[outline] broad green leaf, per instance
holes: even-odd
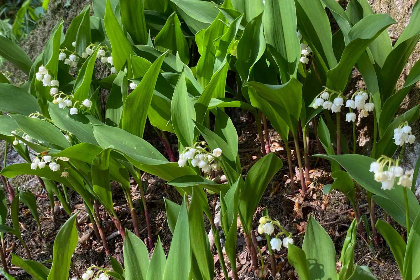
[[[6,273],[2,267],[0,267],[0,274],[2,274],[5,278],[7,280],[16,280],[16,279],[7,273]]]
[[[217,16],[219,12],[217,6],[213,3],[205,1],[200,1],[178,0],[171,0],[171,2],[175,4],[180,15],[185,21],[187,25],[193,33],[197,33],[199,31],[208,27],[214,20]]]
[[[81,20],[80,24],[77,30],[76,38],[75,43],[76,41],[76,52],[81,56],[82,54],[90,44],[92,41],[91,37],[90,16],[90,6],[89,6],[84,9],[84,11],[83,16]]]
[[[149,267],[149,254],[147,249],[144,243],[134,234],[130,231],[126,229],[126,236],[124,242],[123,250],[124,258],[125,271],[124,275],[126,280],[145,280],[148,273]]]
[[[82,27],[82,22],[85,17],[86,13],[89,17],[90,8],[90,4],[82,10],[80,14],[75,17],[71,22],[70,25],[66,31],[64,40],[61,46],[67,48],[71,50],[74,50],[72,43],[77,41],[78,34],[80,29],[80,31],[82,35],[79,36],[91,36],[90,25],[89,23],[89,34],[87,34],[87,31],[86,26]],[[81,55],[81,53],[78,54]]]
[[[110,0],[107,0],[104,22],[106,33],[108,37],[112,47],[112,51],[113,63],[115,65],[116,71],[120,71],[123,67],[125,63],[130,61],[130,57],[133,53],[131,45],[124,34],[113,11]]]
[[[17,113],[21,114],[26,115],[40,111],[36,98],[29,94],[25,91],[13,85],[4,83],[0,83],[0,111],[4,112]]]
[[[94,71],[95,62],[97,56],[98,46],[89,57],[83,64],[79,72],[75,82],[73,90],[74,94],[74,99],[80,102],[83,102],[83,100],[88,99],[90,94],[90,88],[92,80],[92,76]]]
[[[419,249],[420,243],[420,215],[417,215],[410,231],[405,252],[404,262],[403,277],[404,280],[415,280],[419,278],[420,274],[420,266],[416,265],[420,262],[420,253]]]
[[[212,98],[224,98],[225,96],[226,79],[228,70],[230,65],[225,60],[220,69],[214,73],[214,74],[197,101],[194,105],[196,113],[196,119],[198,123],[202,123],[204,121],[207,110],[209,105]]]
[[[360,266],[356,265],[354,272],[350,278],[347,279],[350,280],[376,280],[376,279],[371,272],[368,267],[364,266]]]
[[[192,187],[197,186],[202,187],[217,193],[221,193],[220,192],[224,193],[228,190],[228,185],[222,184],[218,184],[211,180],[206,179],[199,175],[188,175],[186,176],[178,177],[168,182],[168,185],[170,185],[181,188],[184,187]]]
[[[334,245],[331,239],[327,233],[317,221],[310,215],[303,243],[302,248],[306,255],[306,259],[308,260],[309,264],[309,272],[311,276],[311,279],[337,279],[336,265],[335,264],[336,260],[335,258],[336,254]]]
[[[3,36],[0,36],[0,56],[14,64],[17,67],[23,71],[24,73],[29,74],[31,68],[32,62],[28,55],[17,44]]]
[[[13,226],[14,229],[16,233],[15,235],[21,240],[21,233],[19,219],[19,205],[20,201],[19,196],[15,196],[13,199],[13,200],[10,207],[10,214]]]
[[[395,185],[393,190],[383,190],[381,187],[381,183],[375,181],[373,173],[369,172],[370,164],[376,159],[356,154],[347,154],[345,155],[315,155],[317,156],[336,161],[341,165],[356,182],[368,191],[376,195],[374,197],[375,201],[399,223],[404,226],[405,220],[404,196],[401,187]],[[414,222],[414,219],[420,211],[420,206],[418,203],[416,198],[412,192],[408,192],[408,196],[410,208],[410,220]]]
[[[40,224],[39,217],[37,209],[36,198],[34,194],[32,192],[28,191],[23,191],[22,189],[19,194],[20,201],[28,207],[38,226],[39,228],[40,226]]]
[[[376,223],[375,227],[385,240],[390,248],[397,263],[401,274],[402,274],[404,267],[404,257],[406,249],[406,243],[398,232],[389,224],[384,221],[379,219]]]
[[[296,8],[298,23],[298,28],[304,38],[308,43],[315,54],[319,54],[330,70],[335,67],[337,63],[332,46],[332,38],[331,29],[327,15],[323,8],[320,0],[296,0]]]
[[[245,29],[237,47],[237,62],[234,64],[241,78],[244,83],[247,81],[252,69],[256,62],[260,59],[264,52],[266,48],[266,42],[264,37],[262,19],[263,13],[256,17],[246,25]]]
[[[309,265],[304,251],[298,247],[292,244],[289,244],[288,251],[288,260],[289,262],[296,270],[300,279],[303,280],[312,280],[311,275],[309,271]]]
[[[296,69],[297,64],[300,58],[300,44],[296,34],[297,26],[296,9],[294,0],[288,0],[284,1],[278,0],[266,0],[264,7],[263,21],[265,38],[268,45],[271,45],[281,56],[285,63],[283,65],[279,65],[281,74],[285,73],[287,77],[294,74]],[[288,82],[287,78],[284,82]]]
[[[111,187],[109,174],[110,162],[109,164],[110,159],[110,155],[111,149],[105,149],[94,157],[91,168],[92,172],[92,187],[94,192],[103,206],[109,211],[115,215],[113,208],[113,204]]]
[[[240,214],[244,222],[243,226],[246,233],[249,233],[252,228],[252,221],[255,210],[259,204],[260,200],[273,176],[279,171],[282,166],[281,160],[274,154],[270,153],[256,162],[251,168],[248,172],[245,182],[245,184],[240,194],[240,201],[239,208]]]
[[[363,19],[353,26],[351,30],[349,31],[348,36],[351,41],[346,47],[337,66],[336,66],[327,73],[327,88],[342,92],[345,88],[351,71],[354,65],[365,50],[386,28],[395,22],[390,16],[382,14],[374,14]]]
[[[93,0],[93,11],[95,16],[102,19],[104,18],[106,10],[106,1],[100,0]],[[119,6],[119,0],[110,0],[111,6],[113,10],[115,10],[117,6],[118,4]]]
[[[154,249],[152,257],[150,262],[148,271],[146,279],[149,280],[162,280],[163,278],[166,262],[166,257],[159,237],[157,244]]]
[[[238,134],[234,125],[232,121],[228,115],[222,110],[221,109],[217,109],[215,113],[215,117],[214,132],[222,138],[229,146],[234,156],[238,154]]]
[[[148,38],[148,34],[146,28],[146,22],[144,14],[144,8],[143,1],[133,0],[120,0],[119,3],[120,12],[121,16],[121,20],[123,25],[130,35],[135,44],[141,44],[143,45],[147,43]]]
[[[105,116],[107,123],[110,122],[116,126],[119,126],[123,110],[123,101],[126,97],[128,93],[128,85],[126,72],[120,71],[117,75],[112,84],[111,90],[106,103],[106,111]],[[134,68],[136,64],[133,56],[132,61],[133,73],[135,73]]]
[[[163,279],[165,280],[174,279],[185,280],[189,279],[190,272],[191,268],[191,256],[190,237],[189,228],[188,213],[184,202],[181,208],[177,219],[175,228],[173,234],[171,245],[167,260]],[[179,265],[180,260],[182,260],[182,265]]]
[[[96,145],[97,143],[95,138],[93,134],[92,127],[89,120],[86,115],[80,114],[74,115],[70,115],[67,110],[60,109],[57,105],[50,103],[49,106],[49,113],[52,120],[55,125],[62,130],[69,132],[75,136],[79,141],[88,143]]]
[[[124,270],[122,266],[114,257],[110,256],[110,260],[111,264],[112,267],[115,272],[122,276],[124,275]]]
[[[232,5],[234,9],[234,10],[238,11],[243,14],[244,14],[244,19],[248,22],[249,22],[264,11],[264,2],[249,0],[231,0]],[[227,2],[226,0],[225,3]]]
[[[200,199],[197,195],[199,190],[193,189],[193,194],[189,208],[188,213],[188,218],[190,235],[191,243],[191,249],[197,262],[198,267],[200,272],[203,279],[211,280],[214,276],[214,266],[213,255],[210,249],[209,242],[204,223],[204,219],[203,210]]]
[[[357,223],[356,219],[354,219],[351,224],[347,232],[346,238],[345,238],[342,251],[341,253],[340,260],[342,267],[339,273],[339,279],[342,280],[348,279],[352,274],[354,269],[354,249],[356,245],[356,233]]]
[[[21,236],[20,235],[19,231],[18,231],[15,229],[11,227],[1,224],[0,225],[0,231],[2,234],[7,233],[9,233],[15,235],[17,237]]]
[[[49,269],[40,263],[32,260],[27,260],[23,259],[16,255],[12,253],[12,261],[11,259],[12,264],[21,268],[30,275],[36,280],[47,280],[48,275],[50,271]]]
[[[165,180],[169,181],[177,177],[196,174],[191,168],[187,167],[180,168],[177,163],[171,163],[156,149],[152,145],[146,141],[121,129],[104,125],[94,125],[94,134],[99,144],[103,149],[110,148],[114,149],[124,154],[131,163],[141,170],[160,177]]]
[[[169,5],[170,0],[145,0],[144,3],[145,9],[152,10],[160,12],[165,13]]]
[[[180,77],[175,88],[171,104],[171,118],[174,129],[176,133],[181,144],[185,147],[192,147],[194,144],[195,135],[194,137],[194,121],[196,117],[194,106],[192,101],[188,94],[187,89],[184,71]]]
[[[189,58],[189,49],[188,44],[184,35],[181,29],[181,24],[175,11],[167,20],[164,26],[155,38],[155,46],[159,49],[165,50],[167,49],[171,50],[174,55],[178,53],[182,61],[186,64],[188,64]]]
[[[61,39],[63,26],[63,21],[60,21],[54,28],[52,32],[51,33],[49,41],[47,43],[43,53],[42,60],[43,65],[48,69],[54,79],[55,78],[57,77],[58,69],[58,58],[60,50]]]
[[[259,95],[269,102],[273,102],[277,105],[281,107],[282,111],[277,112],[286,123],[292,131],[294,135],[297,131],[297,127],[302,105],[302,84],[295,79],[293,77],[290,81],[285,84],[281,85],[267,85],[256,82],[249,82],[248,85],[254,88]]]
[[[134,91],[125,99],[122,120],[122,128],[127,131],[135,135],[142,137],[144,132],[146,121],[148,109],[151,103],[156,83],[164,57],[165,57],[166,53],[165,53],[156,59]]]
[[[167,220],[169,228],[173,235],[174,232],[177,220],[178,217],[181,209],[181,206],[165,198],[164,201],[165,201],[165,205]]]
[[[33,138],[48,143],[53,146],[62,148],[66,148],[70,146],[69,142],[65,137],[62,132],[50,123],[46,121],[21,115],[16,114],[11,116],[16,122],[22,131],[23,131],[27,134]]]
[[[78,233],[75,225],[77,214],[73,214],[60,229],[56,237],[54,242],[53,253],[53,261],[52,266],[50,272],[48,276],[48,280],[67,280],[69,277],[69,273],[71,261],[71,258],[77,245],[78,239]]]

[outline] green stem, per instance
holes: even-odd
[[[409,209],[409,205],[407,192],[407,188],[405,187],[403,187],[404,196],[405,206],[406,221],[407,233],[407,242],[408,240],[408,239],[410,231],[410,226]]]
[[[303,126],[302,129],[303,140],[304,148],[304,153],[305,171],[305,181],[308,182],[310,181],[309,174],[310,167],[310,163],[308,155],[308,142],[306,130],[306,127]]]
[[[378,128],[377,127],[376,116],[376,112],[375,110],[374,117],[374,124],[373,141],[373,145],[372,152],[371,156],[375,158],[376,158],[376,151],[377,137],[378,131],[377,133]]]
[[[353,123],[353,154],[356,154],[356,141],[357,143],[356,138],[356,125],[354,121]]]
[[[269,253],[271,261],[271,272],[274,279],[276,275],[276,262],[275,258],[271,245],[271,237],[267,234],[265,234],[267,241],[267,246],[269,250]]]
[[[340,113],[336,113],[336,119],[337,133],[336,137],[337,141],[337,155],[340,155],[341,153],[341,132],[340,128],[341,124]]]
[[[289,175],[291,182],[292,190],[295,191],[296,189],[296,185],[294,180],[294,176],[293,169],[291,153],[288,143],[288,139],[287,138],[284,142],[285,147],[287,155],[288,167],[289,171]]]
[[[300,179],[301,183],[302,191],[302,195],[303,197],[306,195],[307,187],[305,181],[305,179],[303,173],[303,168],[302,164],[300,151],[299,142],[297,138],[297,134],[296,132],[293,136],[295,145],[297,160],[298,160],[299,172]]]
[[[215,240],[215,245],[219,256],[219,260],[222,268],[225,279],[229,279],[227,270],[223,255],[222,247],[220,241],[220,236],[218,230],[213,221],[214,220],[211,220],[211,224],[212,230]]]

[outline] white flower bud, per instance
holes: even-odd
[[[14,140],[13,142],[13,146],[14,144],[15,146],[19,144],[20,143],[16,140]]]
[[[112,74],[116,73],[116,71],[115,67],[113,67],[112,66],[111,71]]]
[[[69,176],[69,172],[65,171],[64,170],[61,174],[61,177],[66,178]]]
[[[61,61],[65,60],[66,56],[66,54],[62,52],[60,52],[59,57],[60,62]]]
[[[82,56],[81,54],[82,58],[87,58],[88,56],[89,55],[85,52],[82,52]]]
[[[43,80],[43,76],[45,76],[41,73],[38,72],[34,75],[36,75],[36,80],[41,81]]]
[[[107,63],[107,57],[101,57],[101,63]]]
[[[270,221],[269,223],[265,223],[263,227],[264,229],[264,233],[270,235],[274,232],[274,227],[272,223]]]
[[[309,59],[306,57],[301,57],[300,60],[300,62],[304,64],[308,64],[309,63]]]
[[[337,113],[341,111],[341,106],[334,104],[332,104],[331,109],[332,113]]]
[[[222,154],[222,150],[219,148],[217,148],[212,151],[212,155],[215,157],[220,157]]]
[[[105,50],[101,49],[99,50],[98,51],[98,56],[102,58],[103,57],[104,57],[106,53],[105,54]]]
[[[136,89],[137,86],[138,85],[132,82],[129,84],[130,89],[132,89],[132,90]]]
[[[90,108],[92,106],[92,102],[88,99],[86,99],[82,102],[82,106],[83,105],[88,108]]]
[[[327,100],[329,97],[329,93],[327,91],[323,91],[325,92],[322,92],[321,97],[322,99]]]
[[[67,107],[71,107],[72,105],[72,101],[70,99],[66,99],[65,101],[64,99],[64,102]]]
[[[107,62],[112,65],[113,65],[113,60],[112,56],[111,56],[107,58]]]
[[[70,109],[70,115],[74,115],[78,114],[78,109],[74,107]]]
[[[69,57],[69,60],[73,62],[75,62],[77,60],[77,56],[73,54],[72,53]]]
[[[72,42],[72,46],[75,47],[76,47],[76,42],[74,42],[76,41]]]
[[[289,244],[294,244],[294,240],[290,237],[285,237],[283,240],[283,246],[286,248],[288,248]]]
[[[59,87],[59,81],[57,80],[52,80],[51,82],[51,86],[55,87]]]
[[[56,94],[58,94],[58,88],[53,87],[53,88],[50,89],[50,95],[52,96]]]
[[[276,238],[272,238],[270,242],[271,247],[274,251],[275,250],[279,251],[281,249],[282,243],[281,239]]]
[[[339,97],[338,97],[334,99],[333,103],[338,106],[342,106],[344,105],[344,101],[343,98]]]

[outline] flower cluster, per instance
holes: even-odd
[[[300,62],[304,64],[308,64],[309,62],[309,58],[312,52],[311,48],[306,44],[303,43],[299,46],[301,46],[301,55]]]
[[[51,75],[50,75],[48,70],[45,66],[41,65],[38,69],[38,71],[35,75],[36,80],[41,81],[42,81],[43,86],[48,87],[52,87],[51,89],[59,90],[57,89],[59,86],[59,81],[57,80],[53,80]]]
[[[397,184],[403,187],[410,188],[412,184],[414,170],[408,170],[404,171],[404,169],[398,165],[398,161],[395,163],[393,159],[383,156],[374,162],[370,164],[370,172],[374,173],[374,177],[375,181],[382,183],[382,189],[389,190],[393,189],[394,185],[396,179],[398,179]]]
[[[34,139],[30,136],[24,133],[21,137],[28,142],[32,142],[33,140]],[[15,138],[13,142],[13,145],[17,146],[16,145],[24,143],[23,141],[18,139],[19,138]],[[12,136],[13,135],[18,136],[19,133],[16,131],[11,131]]]
[[[349,108],[350,112],[346,114],[346,121],[349,122],[355,122],[356,118],[356,113],[352,111],[358,109],[360,117],[367,117],[369,112],[373,112],[374,108],[374,103],[370,102],[367,102],[369,98],[369,94],[367,92],[363,91],[357,91],[352,97],[352,98],[347,100],[346,103],[346,107]]]
[[[403,146],[405,144],[414,144],[415,140],[415,136],[412,133],[412,128],[406,123],[404,123],[394,130],[394,136],[393,138],[395,142],[395,144],[399,146]]]
[[[312,105],[313,109],[317,109],[320,107],[327,110],[331,110],[332,113],[336,113],[341,112],[341,108],[344,104],[344,99],[341,95],[337,95],[334,99],[332,93],[331,95],[327,89],[326,89],[318,95],[315,99]],[[332,101],[329,100],[331,99]]]
[[[270,236],[274,233],[276,227],[281,231],[273,237],[270,241],[271,248],[278,251],[280,250],[282,246],[286,248],[288,248],[289,244],[294,244],[294,242],[292,238],[291,239],[291,234],[284,229],[280,224],[278,221],[273,221],[270,217],[266,216],[262,216],[259,221],[258,232],[261,235],[266,234]],[[282,241],[279,237],[283,235],[287,236],[283,238],[283,240]]]
[[[63,109],[69,107],[70,109],[70,115],[75,115],[79,113],[79,109],[87,109],[91,108],[92,104],[92,102],[88,99],[83,100],[79,106],[77,101],[73,104],[73,101],[71,100],[72,96],[63,95],[59,94],[57,94],[53,96],[54,98],[53,102],[54,104],[58,104],[59,108]]]
[[[31,168],[32,170],[41,169],[45,168],[48,164],[48,166],[51,170],[55,172],[60,170],[61,166],[60,165],[57,161],[69,161],[69,158],[65,157],[58,157],[54,159],[52,156],[48,155],[43,155],[45,156],[38,156],[34,158],[31,164]],[[63,171],[61,175],[61,177],[68,177],[69,173],[67,171]]]
[[[211,171],[215,171],[219,170],[219,165],[218,158],[222,155],[222,151],[220,148],[216,148],[210,153],[204,148],[199,145],[194,146],[196,147],[186,147],[184,151],[180,154],[178,162],[179,167],[186,166],[189,160],[192,166],[200,168],[203,173],[210,173]]]

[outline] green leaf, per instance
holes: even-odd
[[[335,256],[336,254],[334,245],[331,239],[327,233],[317,221],[310,215],[303,243],[302,248],[306,255],[306,259],[308,260],[309,264],[309,272],[311,276],[311,279],[336,279],[337,275],[335,261]]]
[[[162,246],[160,238],[159,238],[154,250],[150,263],[146,279],[149,280],[162,280],[163,278],[166,262],[166,258],[165,253]]]
[[[131,163],[141,170],[160,177],[165,180],[169,181],[177,177],[180,177],[186,175],[192,175],[196,173],[191,168],[187,167],[180,168],[177,163],[171,163],[156,149],[152,145],[146,141],[121,129],[104,125],[94,125],[94,134],[99,144],[103,149],[110,148],[114,149],[124,154]]]
[[[135,135],[142,137],[144,132],[146,121],[148,109],[151,103],[156,83],[164,57],[165,57],[166,53],[165,53],[156,59],[134,91],[126,98],[124,105],[122,120],[122,128],[127,131]]]
[[[404,264],[404,257],[406,249],[406,243],[398,232],[389,224],[384,221],[379,219],[376,223],[375,227],[385,240],[390,248],[398,265],[401,274],[403,274]]]
[[[165,198],[164,201],[165,201],[165,205],[167,220],[169,228],[170,229],[173,234],[174,232],[177,220],[178,217],[181,209],[181,206]]]
[[[39,228],[40,226],[39,216],[38,213],[37,208],[36,199],[35,195],[31,192],[29,191],[25,191],[21,190],[19,194],[20,201],[26,205],[29,209],[36,222],[38,226]]]
[[[249,82],[248,85],[252,87],[256,90],[259,95],[269,102],[272,102],[279,106],[282,110],[278,112],[281,117],[286,123],[292,131],[294,135],[297,131],[297,127],[300,115],[302,104],[302,84],[295,79],[293,77],[290,81],[285,84],[281,85],[267,85],[256,82]]]
[[[7,280],[16,280],[16,279],[4,271],[4,269],[0,267],[0,274],[2,274],[5,278]]]
[[[178,12],[185,21],[187,25],[193,33],[197,33],[199,31],[208,27],[214,20],[217,16],[219,12],[217,6],[213,3],[205,1],[200,1],[178,0],[171,0],[177,7]]]
[[[17,67],[23,71],[24,73],[29,74],[32,64],[32,62],[28,55],[17,44],[3,36],[0,36],[0,56],[14,64]]]
[[[52,266],[50,272],[48,276],[48,280],[67,280],[69,277],[69,273],[71,261],[71,258],[77,245],[78,239],[78,233],[75,225],[77,214],[75,214],[69,218],[59,231],[56,237],[54,242],[53,253],[53,261]]]
[[[12,264],[21,268],[30,275],[36,280],[47,280],[48,275],[50,271],[49,269],[40,263],[36,262],[37,261],[27,260],[23,259],[16,255],[12,253],[12,261],[11,259]]]
[[[96,195],[103,206],[109,211],[115,215],[113,208],[113,204],[111,187],[109,173],[109,167],[110,155],[111,149],[105,149],[94,157],[91,168],[92,174],[92,184],[93,190]]]
[[[268,45],[271,45],[281,56],[285,62],[284,65],[280,65],[280,74],[285,73],[287,76],[295,74],[300,57],[300,44],[296,34],[297,26],[296,9],[294,0],[288,0],[284,1],[276,0],[266,0],[264,7],[263,21],[265,38]],[[287,78],[284,82],[288,82]]]
[[[214,132],[222,138],[229,145],[231,152],[232,150],[233,155],[237,155],[238,153],[238,134],[234,125],[232,121],[228,115],[222,110],[221,109],[217,109],[215,113],[215,117]]]
[[[75,136],[79,141],[88,143],[96,145],[97,142],[93,134],[92,127],[89,119],[85,115],[81,114],[74,115],[70,115],[68,111],[59,108],[58,105],[50,103],[49,106],[49,113],[52,120],[55,125],[62,130],[69,132]]]
[[[63,26],[63,21],[61,21],[56,25],[51,33],[49,41],[48,41],[44,50],[42,58],[43,64],[49,71],[51,74],[53,78],[57,77],[58,71],[58,66],[59,62],[58,58],[60,50],[61,38]]]
[[[237,50],[237,61],[235,66],[240,76],[242,81],[245,83],[248,79],[253,67],[257,61],[261,58],[266,48],[266,42],[264,37],[263,30],[262,18],[263,14],[260,14],[247,24],[245,28],[242,36],[238,43]]]
[[[22,131],[23,131],[27,134],[33,138],[48,143],[53,146],[62,148],[66,148],[70,146],[70,144],[61,131],[51,124],[43,120],[38,119],[16,114],[11,116],[16,122]]]
[[[336,171],[332,173],[332,177],[334,178],[334,182],[332,185],[331,190],[334,189],[341,191],[342,193],[346,195],[353,207],[355,207],[356,206],[355,201],[355,187],[353,182],[350,176],[346,172],[339,170]]]
[[[19,220],[19,202],[20,204],[19,196],[15,196],[13,199],[13,200],[10,207],[10,213],[14,230],[16,232],[14,233],[21,241],[21,234]]]
[[[385,190],[381,189],[381,184],[375,181],[373,173],[369,172],[370,164],[376,159],[356,154],[348,154],[344,155],[314,155],[316,156],[336,161],[341,165],[356,182],[368,191],[376,195],[374,197],[375,201],[399,223],[405,226],[405,219],[404,196],[400,187],[397,187],[391,190]],[[416,198],[412,192],[408,192],[408,196],[410,208],[410,220],[414,222],[414,219],[420,211],[420,206],[418,203]]]
[[[108,37],[112,47],[112,51],[113,63],[116,69],[116,71],[120,71],[123,67],[125,63],[130,61],[130,58],[133,53],[131,45],[124,34],[112,9],[110,0],[107,0],[104,22],[106,33]]]
[[[322,59],[328,67],[330,69],[334,68],[337,63],[333,50],[331,29],[328,17],[324,10],[320,0],[315,0],[311,1],[305,0],[296,0],[296,8],[298,23],[298,30],[302,33],[303,37],[308,43],[315,54],[319,54]]]
[[[228,186],[223,184],[218,184],[211,180],[206,179],[199,175],[188,175],[186,176],[178,177],[173,180],[169,181],[168,184],[173,186],[182,188],[183,187],[189,187],[198,186],[203,187],[217,193],[221,193],[219,192],[225,193],[227,190]]]
[[[36,98],[29,94],[25,91],[13,85],[4,83],[0,83],[0,111],[4,112],[17,113],[21,114],[26,115],[40,111]]]
[[[189,49],[187,41],[182,32],[181,28],[181,24],[175,12],[170,16],[169,16],[165,24],[155,38],[155,46],[158,48],[156,49],[165,51],[167,49],[171,50],[174,55],[178,53],[182,61],[187,65],[189,61]]]
[[[368,267],[364,266],[360,266],[356,265],[354,273],[352,275],[348,280],[376,280],[376,279],[371,272]]]
[[[9,233],[14,235],[19,238],[20,234],[17,230],[11,227],[1,224],[0,225],[0,232],[3,233]]]
[[[124,274],[124,270],[122,266],[114,257],[110,256],[110,259],[111,265],[114,271],[120,275],[121,276],[125,275]]]
[[[167,260],[163,279],[165,280],[174,279],[185,280],[189,279],[190,272],[191,268],[191,256],[190,237],[189,228],[188,213],[186,208],[185,201],[181,207],[173,234],[170,251],[169,251]],[[180,260],[182,260],[182,265],[179,265]]]
[[[340,92],[344,90],[347,84],[347,81],[354,65],[365,50],[386,28],[395,22],[390,16],[383,14],[374,14],[363,19],[353,26],[349,32],[348,36],[351,41],[346,47],[337,66],[336,66],[327,73],[327,87]]]
[[[260,200],[273,176],[279,171],[283,164],[279,158],[274,154],[270,153],[256,162],[248,172],[245,182],[245,184],[240,194],[240,201],[239,208],[240,214],[243,220],[243,225],[245,233],[249,233],[252,228],[252,219]]]
[[[240,13],[244,14],[244,19],[248,22],[249,22],[264,11],[264,3],[259,1],[247,0],[231,0],[232,5],[235,10],[240,12]],[[226,3],[227,1],[223,2]]]
[[[194,144],[195,135],[194,137],[194,121],[196,117],[195,111],[193,103],[191,99],[188,95],[184,71],[180,77],[175,88],[171,104],[171,118],[174,129],[176,133],[181,144],[185,147],[192,147]]]
[[[146,279],[147,274],[149,269],[149,256],[148,251],[144,243],[134,234],[130,231],[126,229],[126,236],[124,241],[123,250],[125,270],[125,274],[124,275],[126,280],[141,280]]]
[[[76,52],[81,56],[82,54],[90,44],[92,41],[91,37],[90,16],[90,6],[86,7],[84,13],[77,31],[76,38],[75,43],[76,41]]]
[[[72,50],[75,48],[72,45],[73,42],[77,42],[77,38],[80,29],[81,34],[80,36],[91,36],[90,25],[89,23],[88,35],[87,32],[87,25],[83,26],[82,22],[84,19],[86,14],[87,14],[89,19],[90,5],[88,5],[82,10],[80,14],[75,17],[71,22],[70,25],[66,31],[64,40],[61,46]],[[83,41],[81,40],[79,39],[79,41]],[[83,51],[85,51],[84,48]],[[78,54],[81,55],[81,53]],[[89,42],[91,41],[90,39]],[[85,47],[86,48],[87,44]]]
[[[309,271],[309,265],[304,251],[298,247],[292,244],[289,244],[288,251],[288,260],[289,262],[296,270],[300,279],[303,280],[312,280],[311,275]]]
[[[356,245],[356,233],[357,223],[356,219],[354,219],[351,224],[347,232],[346,238],[345,238],[342,251],[341,254],[340,260],[342,267],[339,273],[339,279],[340,279],[344,280],[349,278],[352,274],[354,270],[354,249]]]
[[[74,99],[81,102],[84,100],[89,98],[90,89],[92,81],[92,77],[96,60],[98,48],[98,46],[89,57],[83,64],[79,72],[75,82],[73,90],[74,94]]]
[[[209,280],[213,279],[214,273],[214,266],[213,255],[210,248],[208,237],[206,233],[206,229],[204,223],[203,208],[199,197],[197,197],[199,190],[194,188],[191,201],[188,212],[188,218],[191,243],[191,249],[197,262],[202,278]]]
[[[417,265],[420,261],[420,254],[419,250],[420,242],[420,215],[417,215],[411,229],[409,233],[407,244],[405,252],[404,262],[403,277],[404,280],[415,280],[419,278],[420,274],[420,267]]]
[[[144,8],[143,1],[131,0],[120,0],[119,3],[121,19],[123,25],[130,35],[135,44],[139,44],[146,45],[148,38],[148,34],[146,28],[146,22],[144,14]]]

